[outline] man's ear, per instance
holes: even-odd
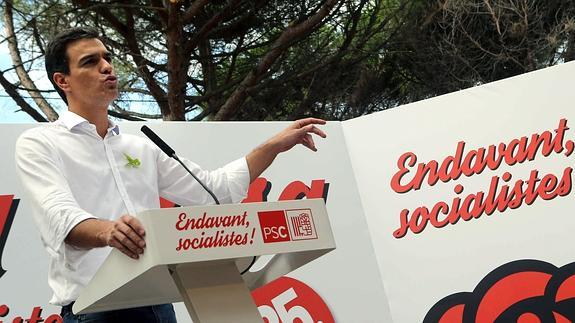
[[[62,91],[67,92],[68,89],[69,91],[69,84],[67,80],[67,78],[65,74],[61,72],[55,72],[53,75],[53,80],[54,82]]]

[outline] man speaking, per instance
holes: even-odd
[[[35,221],[39,227],[43,243],[49,255],[49,284],[53,291],[52,304],[62,306],[61,314],[65,322],[176,322],[172,304],[151,306],[75,316],[71,310],[73,303],[101,265],[113,247],[136,260],[146,249],[144,228],[134,215],[140,211],[159,207],[160,196],[182,205],[199,205],[213,203],[212,197],[181,166],[146,139],[122,133],[119,126],[108,118],[108,106],[118,95],[118,80],[113,67],[111,56],[98,34],[91,29],[73,28],[58,34],[47,46],[45,62],[48,77],[69,108],[56,122],[24,132],[17,141],[15,158],[20,178],[32,201]],[[316,150],[311,134],[326,136],[316,125],[326,123],[322,119],[309,118],[297,121],[256,148],[244,157],[213,171],[205,171],[190,161],[184,160],[185,165],[224,203],[238,203],[245,197],[250,183],[267,168],[278,154],[300,143],[312,150]]]

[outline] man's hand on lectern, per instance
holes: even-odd
[[[115,221],[110,221],[107,230],[103,231],[100,238],[104,240],[107,246],[113,247],[119,250],[123,253],[135,259],[138,259],[140,254],[144,253],[145,243],[144,239],[145,231],[140,221],[135,217],[128,215],[124,215]]]
[[[144,238],[145,231],[140,221],[135,217],[128,215],[124,215],[114,221],[92,218],[86,219],[75,226],[69,233],[65,239],[65,243],[81,248],[90,248],[110,246],[116,248],[130,257],[137,259],[144,252],[145,244]]]

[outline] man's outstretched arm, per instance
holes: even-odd
[[[301,144],[313,151],[317,151],[312,134],[325,138],[326,134],[320,129],[315,126],[326,124],[325,120],[314,118],[305,118],[297,121],[256,148],[245,157],[248,165],[250,176],[250,183],[262,174],[264,170],[268,168],[279,153],[284,152],[292,148],[297,144]]]

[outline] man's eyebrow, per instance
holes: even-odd
[[[80,59],[78,63],[81,65],[87,61],[91,59],[97,59],[101,56],[100,55],[99,53],[94,53],[92,54],[88,54],[84,56],[81,58]],[[112,53],[107,51],[101,54],[103,58],[108,58],[112,57]]]
[[[82,57],[79,61],[79,63],[80,65],[91,59],[96,58],[99,56],[98,54],[94,53],[93,54],[89,54]]]

